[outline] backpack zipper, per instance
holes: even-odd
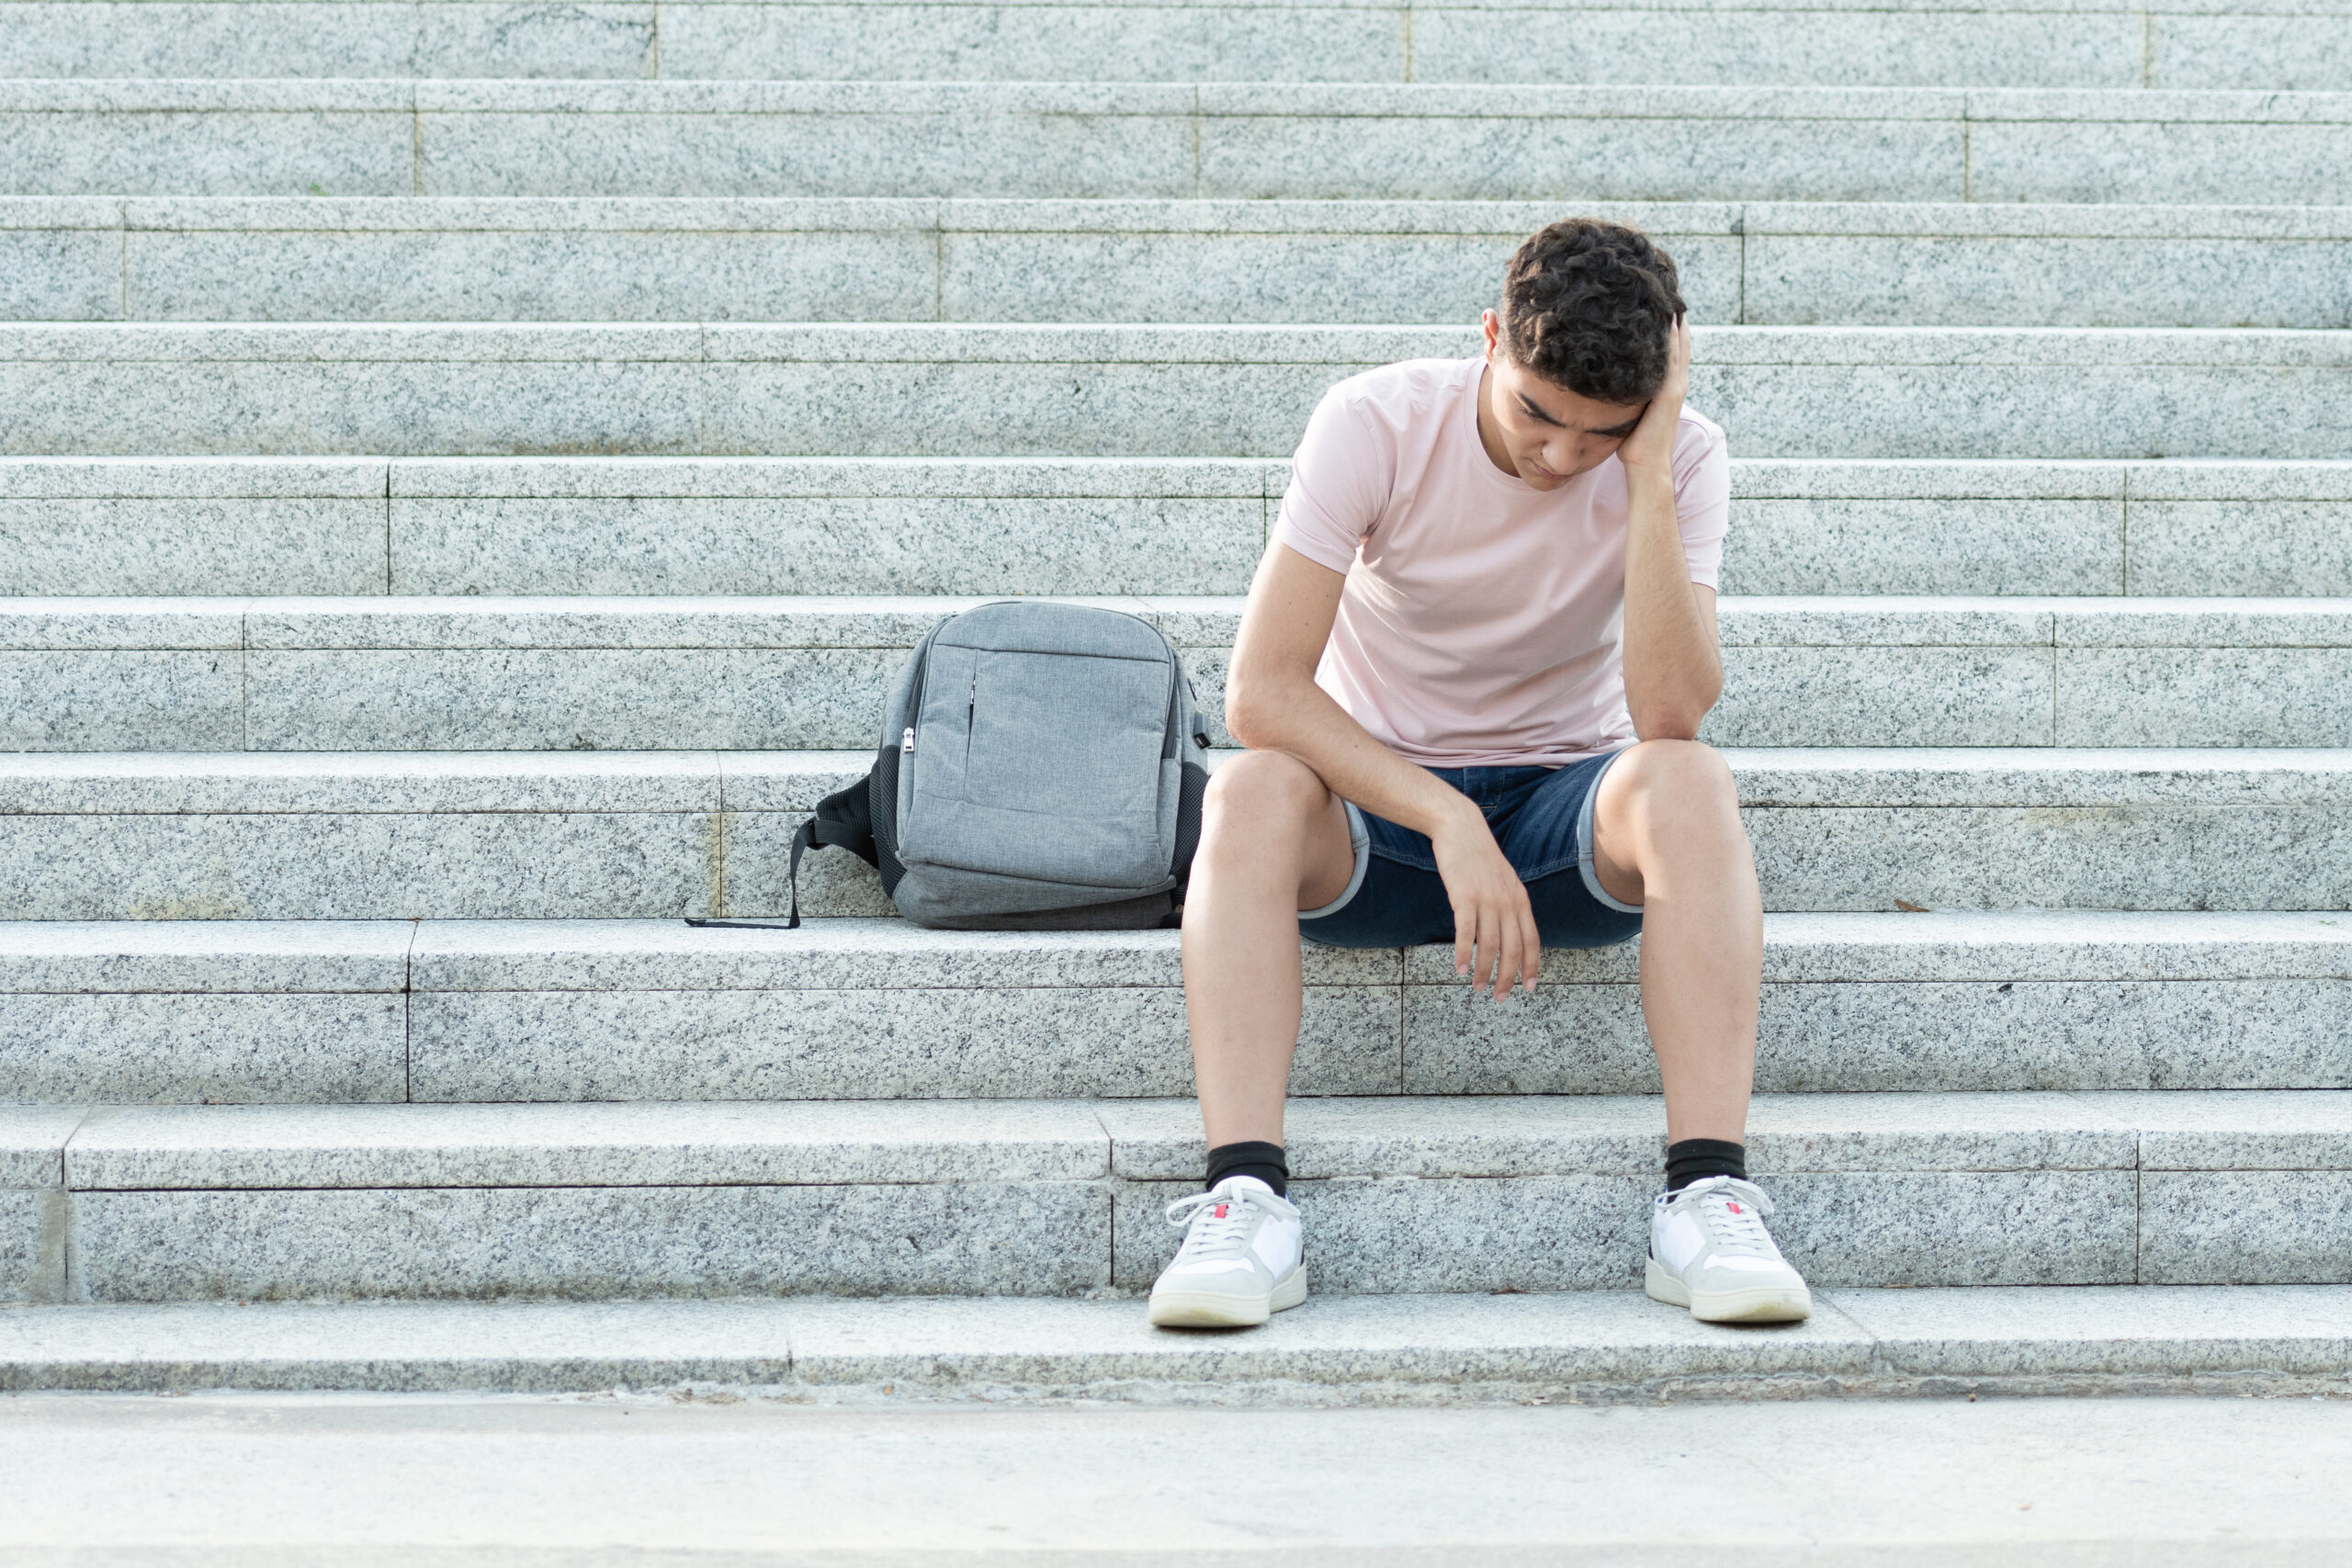
[[[917,666],[908,713],[909,718],[919,718],[928,682],[931,649],[940,632],[949,622],[943,621],[927,632],[917,645],[914,657]],[[915,751],[915,727],[911,723],[902,730],[900,748],[902,754]]]
[[[967,691],[967,706],[964,766],[967,773],[970,768],[976,719],[977,699],[977,665],[976,661]]]

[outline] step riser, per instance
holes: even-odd
[[[15,262],[0,289],[0,316],[28,321],[1410,321],[1471,319],[1494,303],[1506,259],[1529,232],[1415,235],[1081,232],[951,233],[924,224],[828,232],[483,233],[118,232],[96,229],[0,231],[0,258]],[[2205,299],[2187,325],[2340,326],[2346,310],[2328,287],[2352,245],[2323,243],[2279,248],[2288,274],[2251,312]],[[1696,321],[1739,321],[1742,265],[1736,237],[1663,232]],[[2168,318],[2093,301],[2081,308],[2129,325],[2158,324]],[[1803,303],[1810,320],[1838,313],[1839,302],[1829,297]],[[2122,243],[2133,258],[2152,247]]]
[[[2153,499],[2136,496],[2115,502],[2073,500],[2018,501],[1735,499],[1720,586],[1724,593],[2273,595],[2352,593],[2352,505],[2326,500]]]
[[[821,1187],[462,1189],[322,1191],[75,1192],[64,1197],[72,1258],[62,1281],[38,1267],[0,1284],[8,1296],[122,1303],[318,1298],[819,1294],[1072,1295],[1106,1285],[1147,1290],[1175,1247],[1159,1210],[1198,1184],[1108,1182]],[[2352,1193],[2343,1172],[2120,1170],[1759,1172],[1781,1206],[1774,1229],[1788,1257],[1818,1286],[2340,1283],[2352,1279],[2352,1250],[2314,1200]],[[1638,1286],[1655,1174],[1453,1180],[1297,1182],[1292,1190],[1309,1224],[1312,1288],[1327,1294],[1624,1289]],[[18,1258],[55,1254],[54,1194],[23,1193],[12,1207],[53,1222],[5,1251]]]
[[[1198,1190],[1199,1122],[1190,1101],[876,1105],[20,1111],[9,1116],[7,1171],[26,1192],[51,1191],[38,1248],[65,1265],[26,1287],[99,1302],[310,1297],[835,1293],[1063,1294],[1148,1285],[1174,1249],[1165,1205]],[[1750,1154],[1792,1258],[1818,1284],[2335,1282],[2352,1259],[2313,1199],[2346,1184],[2345,1096],[1837,1096],[1767,1098],[1754,1107]],[[1635,1282],[1662,1141],[1654,1099],[1570,1101],[1302,1101],[1289,1134],[1323,1293],[1620,1289]],[[2017,1214],[2049,1215],[2020,1244]]]
[[[98,228],[0,229],[0,317],[22,321],[719,321],[1374,322],[1468,320],[1493,304],[1506,259],[1536,221],[1487,233],[1156,233],[1148,209],[1075,232],[971,233],[912,225],[811,232],[610,232],[551,223],[527,233],[316,231],[309,215],[277,213],[277,227],[248,232]],[[2343,329],[2352,323],[2352,240],[2199,236],[2177,219],[2146,237],[1975,235],[1973,222],[1951,235],[1679,232],[1668,208],[1637,218],[1673,253],[1692,320],[1702,323]]]
[[[788,843],[802,816],[795,810],[608,810],[529,806],[500,811],[320,810],[116,814],[84,809],[0,817],[0,909],[27,919],[624,919],[783,914]],[[2102,805],[1876,806],[1749,806],[1745,812],[1768,910],[1886,910],[1896,898],[1938,908],[2332,909],[2352,908],[2352,807],[2329,803],[2232,805],[2145,801]],[[819,855],[802,870],[804,912],[859,916],[889,912],[870,869],[844,855]]]
[[[339,4],[276,7],[266,28],[240,4],[151,5],[130,11],[73,3],[0,6],[0,76],[23,77],[258,77],[853,78],[884,62],[894,79],[1406,82],[1418,82],[1775,83],[1855,85],[2340,89],[2352,85],[2352,41],[2340,17],[2165,15],[2131,11],[1986,14],[1919,12],[1578,10],[1570,27],[1553,7],[1464,9],[1385,6],[1313,10],[1278,7],[695,5],[643,5],[578,4],[557,13],[505,5],[444,4],[409,8]]]
[[[695,991],[0,996],[0,1081],[11,1101],[55,1103],[311,1103],[1182,1096],[1193,1089],[1181,989],[1160,986]],[[1757,1087],[1764,1092],[2352,1089],[2340,1035],[2352,980],[2313,977],[2274,979],[1777,983],[1763,987]],[[1301,1095],[1655,1093],[1658,1084],[1633,984],[1582,984],[1553,977],[1530,999],[1480,1007],[1453,986],[1311,985],[1291,1087]]]
[[[62,1103],[96,1100],[130,1103],[356,1103],[402,1101],[408,1095],[408,998],[399,994],[362,995],[276,994],[230,995],[96,993],[82,995],[0,995],[0,1083],[10,1101]]]
[[[2099,96],[1990,91],[1774,89],[948,85],[913,90],[898,85],[390,83],[337,85],[168,83],[130,89],[20,83],[0,101],[0,191],[27,195],[295,196],[1033,197],[1193,198],[1773,200],[2342,204],[2352,199],[2352,118],[2327,96],[2281,109],[2251,94],[2230,105],[2128,92]]]
[[[718,648],[649,649],[449,649],[0,651],[0,749],[17,751],[195,751],[852,750],[875,742],[876,716],[907,655],[902,649]],[[2352,649],[1835,647],[1726,647],[1724,694],[1701,734],[1720,746],[2028,747],[2280,747],[2340,745],[2352,739]],[[1222,714],[1227,649],[1182,649],[1206,715]],[[1213,716],[1212,739],[1233,744]]]
[[[0,1303],[59,1300],[66,1290],[63,1239],[70,1227],[70,1201],[61,1190],[0,1188]]]
[[[580,0],[558,9],[507,4],[440,3],[411,6],[332,2],[257,6],[234,0],[118,6],[75,0],[34,0],[0,6],[0,77],[545,77],[636,78],[652,75],[656,52],[650,5]]]
[[[1284,463],[1064,465],[1011,480],[978,465],[810,465],[712,460],[639,465],[162,462],[125,475],[113,465],[0,463],[0,595],[314,594],[1230,594],[1245,592],[1288,477]],[[1815,470],[1737,461],[1722,588],[1728,594],[2352,595],[2352,472],[2337,468],[1961,466],[1895,472],[1827,464]]]
[[[202,454],[968,456],[1288,457],[1317,399],[1334,381],[1408,354],[1467,354],[1469,335],[1438,331],[1392,343],[1366,333],[1363,355],[1306,363],[821,362],[776,356],[762,362],[385,360],[333,362],[0,359],[0,398],[16,414],[0,440],[4,455]],[[1693,368],[1690,404],[1728,429],[1745,457],[2121,458],[2157,455],[2285,459],[2333,458],[2352,448],[2352,366],[2331,364],[1702,364]]]

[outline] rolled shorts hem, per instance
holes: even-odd
[[[1644,905],[1623,902],[1611,896],[1601,885],[1595,863],[1595,799],[1602,780],[1627,748],[1610,754],[1586,787],[1577,808],[1575,834],[1575,860],[1583,889],[1600,906],[1614,913],[1635,916],[1644,914]],[[1302,923],[1327,919],[1348,908],[1365,885],[1373,852],[1363,813],[1354,802],[1342,800],[1348,819],[1353,861],[1349,884],[1336,898],[1317,909],[1301,911],[1297,917]],[[1565,855],[1532,873],[1521,873],[1522,881],[1532,883],[1567,867]]]
[[[1644,905],[1622,902],[1609,894],[1602,886],[1595,863],[1595,804],[1599,791],[1609,772],[1625,752],[1622,750],[1611,755],[1595,775],[1580,804],[1577,829],[1577,843],[1579,870],[1585,887],[1599,903],[1614,911],[1630,914],[1641,914]]]
[[[1300,912],[1298,918],[1303,920],[1320,919],[1335,913],[1347,907],[1361,890],[1365,879],[1370,862],[1370,836],[1361,810],[1354,803],[1342,800],[1348,820],[1352,856],[1351,877],[1343,891],[1332,901],[1315,910]]]

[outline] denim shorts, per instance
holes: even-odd
[[[1561,767],[1526,766],[1429,770],[1478,805],[1499,847],[1526,886],[1542,943],[1552,948],[1597,947],[1625,942],[1641,931],[1642,907],[1617,902],[1603,890],[1593,864],[1593,799],[1602,776],[1622,752],[1610,752]],[[1301,933],[1318,943],[1360,949],[1454,942],[1453,912],[1427,836],[1346,805],[1355,860],[1351,882],[1337,900],[1299,916]]]

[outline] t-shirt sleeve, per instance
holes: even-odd
[[[1721,430],[1709,422],[1686,420],[1679,428],[1675,460],[1675,487],[1678,524],[1692,582],[1713,589],[1718,586],[1724,541],[1728,530],[1730,475],[1726,439]]]
[[[1317,563],[1344,574],[1355,563],[1360,547],[1385,511],[1393,484],[1395,452],[1388,432],[1364,403],[1348,395],[1344,385],[1327,391],[1314,412],[1293,460],[1291,479],[1283,500],[1273,538]]]

